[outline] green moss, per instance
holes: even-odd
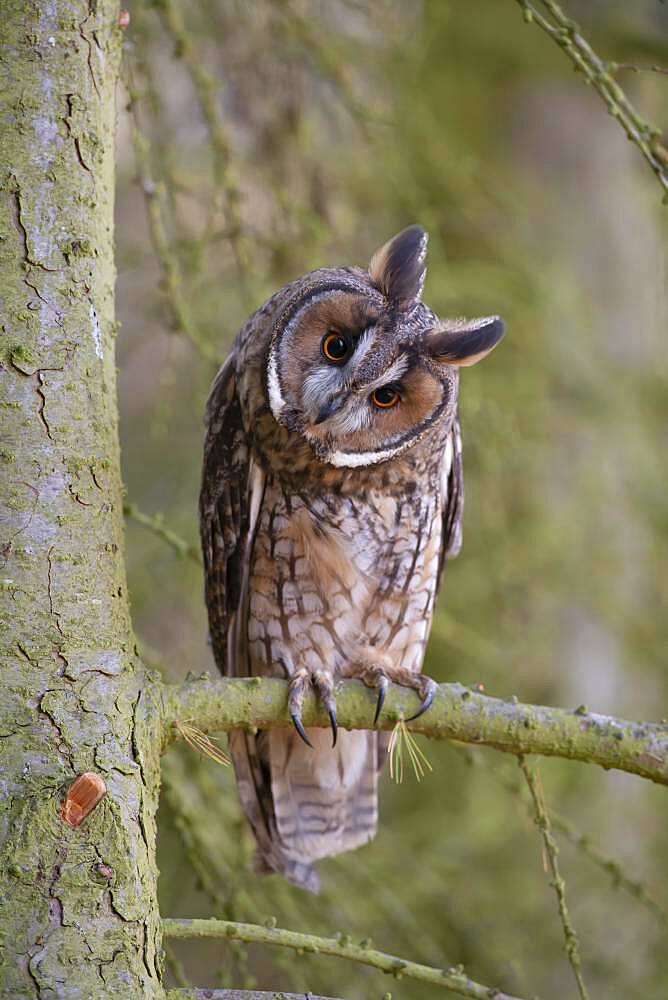
[[[14,365],[19,368],[30,365],[36,364],[35,356],[31,348],[26,343],[18,343],[13,345],[8,345],[5,349],[5,357]],[[27,312],[21,316],[28,320],[34,320],[30,313]]]
[[[60,243],[60,249],[67,263],[70,264],[73,259],[79,257],[87,257],[96,256],[97,252],[89,239],[83,237],[66,241]]]

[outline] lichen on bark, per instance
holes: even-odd
[[[0,463],[0,651],[3,681],[0,696],[0,997],[163,997],[159,979],[159,933],[154,842],[158,776],[150,699],[134,649],[124,571],[114,356],[113,169],[116,83],[121,43],[116,0],[6,0],[0,21],[0,402],[3,459]],[[58,813],[62,794],[76,775],[87,770],[98,772],[109,792],[83,825],[71,830]]]

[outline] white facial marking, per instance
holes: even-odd
[[[340,388],[342,380],[341,371],[333,366],[327,366],[323,364],[308,374],[304,380],[302,395],[302,400],[307,417],[312,421],[316,419],[321,404]]]
[[[359,338],[355,345],[354,352],[348,366],[348,371],[349,377],[353,375],[358,366],[362,363],[366,356],[374,345],[375,339],[372,333],[367,330]]]
[[[372,417],[370,407],[366,401],[353,397],[343,409],[330,418],[328,426],[331,433],[341,435],[349,434],[367,428],[371,425]]]
[[[277,369],[276,352],[272,347],[269,361],[268,370],[268,387],[270,407],[274,418],[278,421],[282,412],[286,405],[280,385]]]
[[[379,378],[369,384],[368,389],[369,392],[395,381],[399,380],[409,367],[409,362],[406,356],[402,355],[393,362],[382,374]]]
[[[348,453],[340,451],[333,452],[327,461],[336,467],[353,468],[370,465],[392,458],[408,447],[408,444],[403,444],[399,446],[381,451],[356,453]]]

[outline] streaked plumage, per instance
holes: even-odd
[[[341,732],[336,740],[334,683],[338,677],[358,677],[378,691],[380,709],[388,680],[417,689],[427,709],[435,685],[420,673],[444,560],[460,551],[463,493],[461,443],[457,415],[458,367],[479,360],[495,346],[504,331],[499,318],[441,321],[422,303],[427,235],[416,225],[402,232],[373,255],[369,271],[348,267],[319,269],[282,288],[246,322],[214,383],[209,400],[200,511],[211,640],[218,667],[229,676],[274,675],[290,679],[289,705],[298,731],[233,732],[230,743],[241,801],[257,840],[260,868],[279,872],[310,889],[318,887],[313,861],[363,844],[374,836],[377,822],[377,780],[386,750],[385,736],[372,731]],[[335,746],[327,730],[301,728],[300,699],[312,685],[331,714]]]

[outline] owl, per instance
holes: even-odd
[[[421,671],[443,564],[460,550],[463,500],[462,457],[458,413],[459,367],[476,363],[494,348],[504,332],[500,318],[440,320],[421,300],[426,268],[427,234],[411,225],[376,251],[368,267],[324,267],[285,285],[246,321],[214,382],[207,405],[200,520],[205,572],[205,593],[214,656],[222,673],[230,677],[277,676],[288,680],[288,707],[295,728],[231,732],[230,741],[240,800],[256,839],[258,869],[281,873],[297,884],[317,892],[315,861],[367,843],[376,833],[378,778],[387,750],[386,735],[375,730],[389,682],[415,689],[421,700],[419,714],[428,710],[437,685]],[[358,678],[376,692],[376,710],[368,731],[337,731],[335,685],[342,678]],[[303,727],[300,709],[306,690],[312,688],[329,715],[331,730]]]

